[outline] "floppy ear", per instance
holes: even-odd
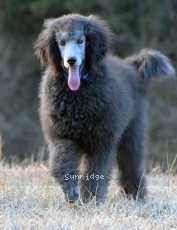
[[[86,45],[86,59],[88,60],[85,62],[91,64],[89,65],[94,65],[94,64],[99,62],[103,59],[105,55],[108,50],[110,38],[111,33],[107,24],[103,21],[97,17],[90,15],[92,16],[87,17],[87,21],[85,25]]]
[[[39,35],[34,45],[35,53],[40,60],[42,66],[49,66],[54,74],[57,74],[59,71],[61,67],[61,55],[59,50],[58,45],[55,38],[54,27],[53,25],[56,20],[57,19],[49,19],[44,22],[43,29],[41,33]]]

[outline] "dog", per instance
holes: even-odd
[[[49,150],[49,165],[52,175],[61,185],[67,201],[71,203],[75,202],[79,197],[84,203],[89,202],[93,197],[98,202],[103,201],[105,197],[111,176],[112,169],[114,164],[118,166],[120,173],[120,183],[127,196],[136,199],[144,199],[147,193],[147,185],[144,173],[144,160],[147,143],[146,144],[147,134],[146,95],[149,79],[163,78],[166,76],[173,76],[175,71],[168,58],[159,52],[150,50],[143,50],[139,53],[123,60],[111,54],[110,47],[112,34],[106,22],[96,16],[84,16],[77,14],[69,14],[59,18],[46,20],[35,44],[35,53],[40,60],[42,65],[46,68],[40,87],[40,117],[42,128]],[[80,171],[80,165],[84,161],[84,170]]]

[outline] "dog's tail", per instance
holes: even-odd
[[[139,54],[131,56],[125,59],[126,62],[134,66],[137,70],[142,78],[145,85],[143,86],[146,86],[148,82],[149,79],[153,78],[157,78],[162,79],[169,76],[175,76],[175,70],[169,59],[158,51],[155,51],[144,49]]]

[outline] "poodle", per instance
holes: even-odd
[[[44,136],[48,146],[49,154],[49,165],[51,173],[61,185],[67,201],[71,203],[75,202],[79,197],[82,202],[89,202],[93,197],[98,202],[103,201],[106,194],[111,176],[113,165],[117,165],[120,171],[119,176],[121,185],[127,196],[136,199],[144,199],[147,192],[147,186],[144,171],[144,158],[146,151],[147,120],[146,111],[146,93],[149,79],[167,76],[173,76],[175,72],[173,67],[168,58],[159,52],[150,50],[143,50],[139,53],[133,56],[123,60],[111,54],[110,45],[112,34],[107,24],[97,16],[84,16],[77,14],[69,14],[59,18],[46,20],[35,44],[35,52],[41,63],[46,69],[40,87],[40,118]],[[80,168],[84,161],[84,167]]]

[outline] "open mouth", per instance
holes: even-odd
[[[67,67],[69,68],[67,69],[65,68],[68,74],[68,85],[71,90],[74,91],[78,90],[80,86],[80,81],[83,68],[84,64],[83,62],[80,66],[75,65]]]

